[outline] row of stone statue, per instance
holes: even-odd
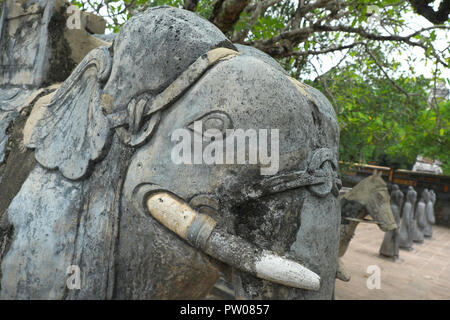
[[[412,250],[413,243],[423,243],[425,238],[432,238],[432,226],[435,222],[434,211],[434,207],[436,200],[436,193],[432,190],[424,189],[421,194],[420,200],[416,203],[417,197],[417,193],[412,186],[409,186],[406,195],[406,199],[404,202],[404,193],[400,190],[398,185],[394,184],[390,193],[391,199],[391,204],[392,212],[399,227],[395,230],[386,232],[384,239],[380,248],[380,255],[387,256],[398,260],[399,254],[399,248],[407,250]]]

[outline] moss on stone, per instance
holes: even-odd
[[[48,25],[49,39],[49,44],[52,51],[51,57],[49,63],[50,68],[49,69],[48,79],[46,85],[57,82],[62,82],[66,80],[76,66],[76,63],[71,58],[71,51],[70,46],[64,36],[64,31],[66,27],[67,16],[66,13],[66,5],[60,8],[59,12],[53,15]]]

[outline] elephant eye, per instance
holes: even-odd
[[[211,137],[218,138],[224,138],[226,134],[226,129],[230,129],[233,128],[232,120],[226,113],[219,111],[213,111],[202,116],[191,122],[187,127],[195,133],[199,134],[206,138],[211,139]]]

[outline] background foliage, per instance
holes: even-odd
[[[321,90],[331,101],[338,115],[341,132],[340,157],[345,162],[368,162],[410,170],[418,154],[443,161],[444,173],[450,174],[450,147],[449,132],[450,106],[448,98],[440,98],[433,94],[440,87],[443,93],[450,84],[448,77],[449,73],[450,53],[448,42],[450,0],[294,0],[122,0],[110,1],[81,0],[72,2],[81,8],[106,16],[109,30],[116,32],[133,15],[151,6],[168,5],[195,11],[216,25],[234,42],[254,46],[276,58],[292,76]],[[422,70],[428,71],[424,77]]]

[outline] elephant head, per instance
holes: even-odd
[[[133,17],[120,31],[111,47],[93,50],[65,82],[47,107],[31,115],[28,146],[34,148],[38,164],[10,206],[9,217],[15,227],[15,239],[2,265],[2,296],[7,297],[94,298],[149,299],[202,298],[213,285],[221,272],[230,276],[237,296],[244,298],[305,299],[332,299],[336,271],[340,216],[337,171],[339,133],[335,113],[329,102],[316,90],[297,81],[257,56],[239,52],[216,27],[191,12],[167,7],[157,7]],[[68,265],[79,265],[84,277],[80,291],[66,289],[64,269]],[[25,290],[22,284],[32,276],[40,281]],[[42,267],[44,250],[45,260],[53,263],[51,269]],[[33,240],[29,237],[30,231],[40,234]],[[26,254],[28,263],[18,264]]]

